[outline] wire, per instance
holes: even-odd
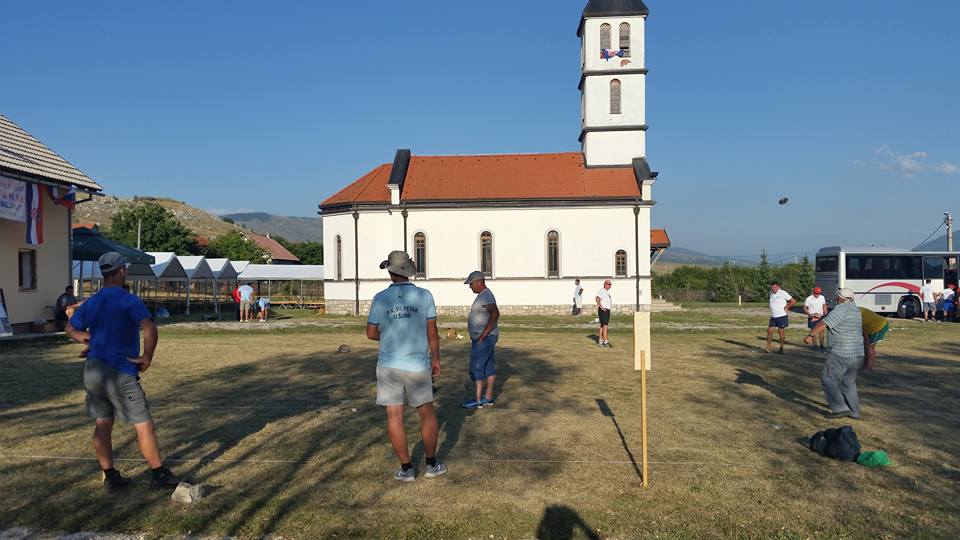
[[[916,250],[923,245],[928,241],[935,235],[944,227],[946,222],[944,221],[945,222],[941,222],[940,226],[924,240],[914,247],[911,251],[915,251]]]

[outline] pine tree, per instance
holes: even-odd
[[[808,257],[805,255],[801,260],[799,274],[797,278],[797,285],[799,289],[795,294],[808,294],[815,285],[815,276],[814,271]]]

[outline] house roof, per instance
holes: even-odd
[[[650,248],[668,248],[672,245],[665,229],[650,229]]]
[[[300,262],[299,258],[297,257],[275,240],[267,236],[257,234],[247,233],[250,238],[262,249],[267,252],[270,259],[275,260]]]
[[[100,185],[5,116],[0,115],[0,172],[7,170],[94,191],[102,191]]]
[[[649,9],[642,0],[589,0],[584,9],[577,35],[581,37],[585,18],[628,16],[649,16]]]
[[[633,167],[587,167],[581,152],[569,153],[481,155],[465,156],[411,156],[401,195],[401,202],[532,200],[579,200],[632,199],[640,197],[641,193]],[[320,208],[359,204],[390,204],[390,193],[387,185],[394,165],[384,164],[377,167],[322,203]]]

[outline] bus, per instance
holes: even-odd
[[[878,313],[895,314],[901,318],[913,318],[921,315],[919,289],[929,278],[935,290],[939,292],[951,283],[957,284],[959,252],[933,251],[913,251],[902,249],[869,247],[863,248],[841,247],[826,247],[818,251],[815,262],[816,282],[824,291],[832,309],[834,305],[833,292],[844,287],[852,288],[856,295],[856,304]]]

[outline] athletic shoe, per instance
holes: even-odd
[[[831,412],[826,414],[825,417],[828,419],[835,419],[844,418],[852,416],[851,411],[847,410],[848,411],[836,412]]]
[[[121,490],[128,487],[133,481],[129,478],[125,477],[117,470],[114,469],[110,471],[102,471],[102,481],[109,493]]]
[[[163,467],[158,471],[152,472],[152,479],[150,485],[151,489],[165,489],[176,488],[182,480],[173,474],[168,468]]]
[[[828,349],[824,346],[822,344],[819,348],[820,351],[822,352],[826,352],[827,350]]]
[[[445,474],[449,471],[444,463],[437,462],[435,466],[427,465],[425,473],[423,478],[435,478]]]
[[[461,404],[461,407],[467,409],[475,409],[482,408],[482,405],[476,399],[472,399]]]
[[[488,399],[485,397],[479,401],[478,406],[481,408],[486,407],[490,407],[494,406],[496,400],[492,399]]]
[[[411,482],[415,481],[415,469],[411,468],[405,471],[402,467],[396,471],[393,476],[393,479],[402,482]]]

